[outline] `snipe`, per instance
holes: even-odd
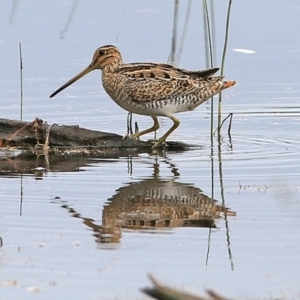
[[[121,54],[117,47],[110,45],[99,47],[95,52],[92,61],[89,66],[67,82],[52,94],[50,98],[54,96],[67,87],[90,72],[96,69],[102,70],[102,83],[104,88],[111,98],[122,108],[130,112],[138,114],[151,116],[154,122],[152,127],[137,133],[130,135],[131,138],[137,138],[147,133],[155,131],[159,128],[158,116],[164,116],[170,118],[174,123],[172,127],[160,138],[156,142],[152,147],[157,147],[164,143],[167,137],[179,126],[180,121],[172,115],[175,113],[193,110],[202,103],[221,91],[234,85],[237,81],[223,81],[223,76],[211,76],[218,71],[218,68],[198,71],[191,71],[174,67],[172,65],[160,63],[134,63],[124,64],[122,58]]]

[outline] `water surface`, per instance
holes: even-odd
[[[49,172],[38,169],[46,166],[42,157],[33,161],[25,172],[0,172],[0,234],[3,244],[0,250],[0,299],[62,298],[83,299],[139,299],[143,297],[139,289],[150,284],[146,274],[151,273],[165,283],[200,294],[206,288],[212,288],[228,297],[261,298],[275,296],[293,299],[299,294],[300,240],[299,203],[300,192],[299,91],[299,70],[300,46],[298,32],[300,7],[297,0],[281,1],[275,0],[271,6],[265,1],[247,1],[233,2],[228,53],[226,60],[226,78],[237,80],[239,84],[223,93],[223,116],[233,112],[231,139],[223,128],[220,148],[216,137],[212,151],[210,136],[210,105],[203,105],[193,112],[180,114],[181,126],[172,134],[171,139],[198,144],[202,148],[186,152],[167,152],[161,155],[141,153],[133,156],[110,159],[67,159],[57,162],[51,161]],[[173,16],[173,1],[145,1],[105,2],[101,1],[79,2],[68,28],[64,30],[73,3],[69,1],[44,3],[32,0],[25,3],[18,2],[10,23],[11,4],[8,0],[1,11],[0,64],[3,71],[0,76],[0,96],[1,118],[19,119],[19,77],[18,42],[22,42],[24,71],[24,103],[23,120],[30,121],[38,117],[49,123],[69,124],[121,134],[125,134],[127,113],[119,108],[105,93],[99,81],[100,73],[95,71],[52,99],[48,98],[50,94],[89,63],[96,48],[105,44],[115,44],[121,49],[125,61],[167,61],[170,51]],[[96,233],[103,223],[103,210],[109,200],[144,183],[152,190],[156,185],[148,186],[154,179],[170,185],[164,187],[168,195],[182,192],[169,187],[172,182],[178,187],[189,187],[223,204],[236,214],[215,220],[216,229],[192,227],[166,228],[155,230],[124,230],[118,243],[100,243]],[[205,68],[202,8],[200,3],[193,2],[189,26],[179,66],[192,69]],[[224,37],[226,1],[215,3],[216,23],[216,65],[219,65]],[[141,116],[133,116],[141,128],[151,126],[152,119]],[[182,31],[186,7],[181,3],[178,30]],[[171,126],[170,120],[163,119],[159,136]],[[246,54],[232,50],[237,48],[252,49],[254,54]]]

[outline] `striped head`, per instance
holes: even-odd
[[[112,71],[116,68],[123,63],[121,54],[117,47],[116,47],[112,45],[106,45],[101,47],[96,50],[93,56],[92,62],[82,71],[67,82],[53,93],[50,97],[51,98],[72,84],[78,80],[92,71],[97,69],[104,70],[108,70]]]
[[[97,49],[94,54],[93,57],[92,61],[90,65],[93,69],[100,69],[102,70],[108,67],[112,67],[113,68],[123,63],[121,54],[118,48],[112,45],[106,45]]]

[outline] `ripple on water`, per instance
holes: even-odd
[[[228,145],[228,140],[226,150],[222,152],[222,157],[223,167],[230,176],[238,180],[245,178],[253,178],[265,180],[291,180],[293,181],[299,179],[299,161],[300,143],[293,137],[289,135],[278,137],[275,132],[260,132],[262,133],[249,134],[245,135],[239,134],[234,134],[232,141],[232,150]],[[217,160],[218,152],[215,153]]]

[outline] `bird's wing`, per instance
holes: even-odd
[[[177,68],[171,65],[165,64],[143,63],[136,63],[132,64],[127,64],[120,67],[116,72],[126,78],[123,82],[123,92],[127,94],[130,98],[139,102],[144,102],[160,100],[171,98],[178,96],[183,96],[195,92],[200,88],[206,87],[211,84],[212,78],[208,76],[212,76],[218,69],[212,69],[200,71],[190,71]]]

